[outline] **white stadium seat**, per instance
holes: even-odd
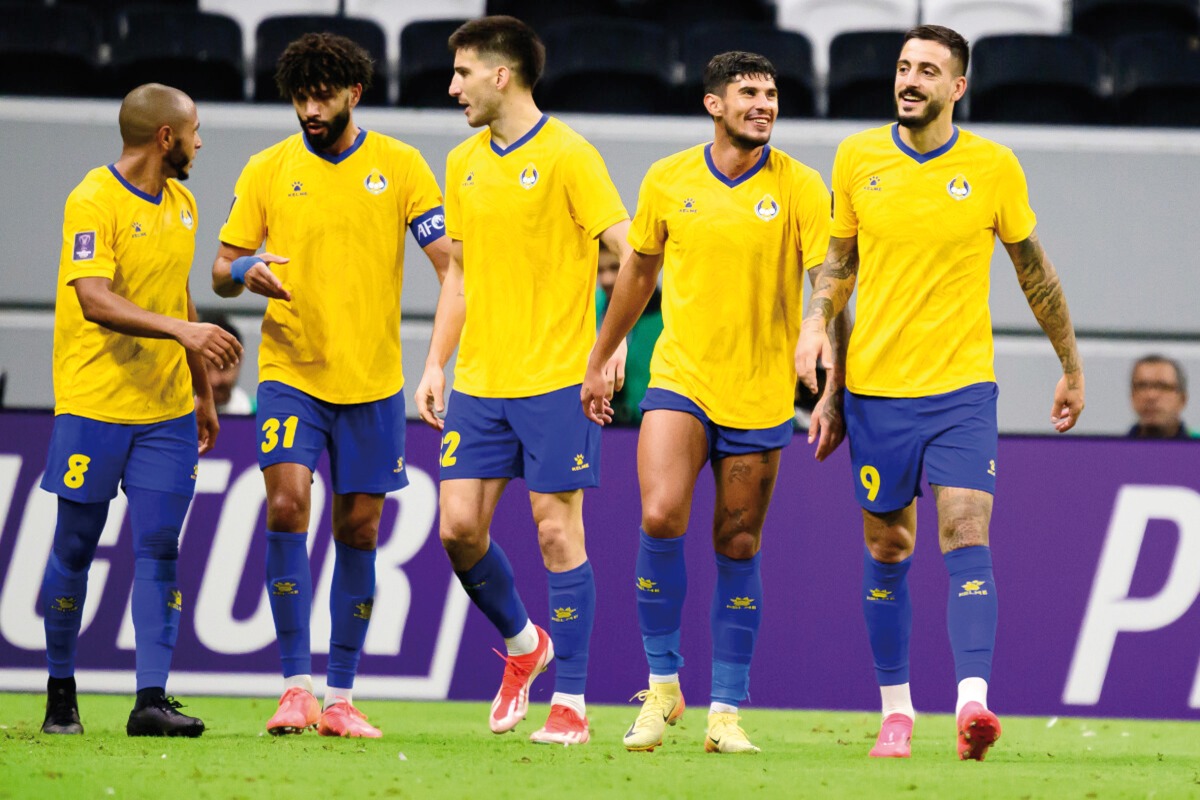
[[[836,35],[849,31],[906,30],[916,25],[919,17],[917,0],[779,0],[777,22],[780,28],[799,32],[807,36],[813,47],[814,68],[818,81],[823,84],[828,70],[829,44]]]
[[[253,51],[258,24],[267,17],[273,16],[307,14],[338,14],[338,0],[199,0],[200,11],[227,15],[238,21],[242,28],[245,53],[248,63],[253,63]]]
[[[1064,30],[1065,7],[1063,0],[923,0],[922,23],[942,25],[960,32],[971,44],[983,36],[1003,34],[1061,34]]]

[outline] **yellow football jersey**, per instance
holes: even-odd
[[[177,181],[169,178],[159,196],[148,195],[131,185],[111,165],[91,170],[69,195],[65,207],[56,303],[53,366],[55,414],[71,414],[110,423],[143,424],[179,418],[194,408],[193,389],[184,349],[174,340],[137,337],[115,332],[85,319],[72,282],[89,276],[112,279],[112,291],[147,311],[187,320],[187,284],[194,253],[197,209],[193,195]]]
[[[663,254],[663,330],[652,357],[650,387],[672,390],[695,401],[715,424],[744,430],[777,426],[793,417],[796,376],[793,357],[801,320],[804,271],[822,263],[827,252],[830,224],[830,193],[817,172],[778,150],[765,145],[760,162],[736,180],[727,179],[712,163],[709,144],[696,146],[654,163],[644,179],[629,237],[631,247],[644,254]]]
[[[446,227],[448,235],[463,242],[464,287],[467,311],[455,372],[455,388],[478,397],[528,397],[581,383],[595,336],[595,289],[598,253],[597,235],[629,217],[596,148],[563,123],[545,115],[530,132],[504,149],[494,143],[487,128],[460,144],[448,154],[446,176]]]
[[[994,381],[992,332],[989,306],[990,264],[996,235],[1007,244],[1024,240],[1033,232],[1037,220],[1029,204],[1025,177],[1012,150],[956,127],[953,137],[939,149],[920,155],[904,144],[895,124],[854,134],[839,145],[833,168],[834,216],[832,237],[857,237],[859,258],[855,323],[849,346],[846,386],[857,394],[913,398],[952,391],[975,383]]]
[[[234,200],[219,240],[237,247],[257,249],[265,237],[266,251],[289,258],[289,263],[270,267],[293,297],[291,302],[269,299],[262,327],[263,338],[259,358],[259,381],[278,381],[328,402],[342,404],[369,402],[393,395],[403,387],[400,328],[405,226],[425,245],[443,232],[442,198],[431,170],[416,149],[389,136],[362,130],[352,147],[335,157],[312,151],[300,132],[253,156],[237,181]]]

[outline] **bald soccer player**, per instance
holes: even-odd
[[[239,362],[242,350],[236,339],[216,325],[199,323],[187,286],[198,219],[195,199],[183,185],[201,143],[196,106],[184,92],[160,84],[145,84],[126,95],[118,116],[123,147],[117,162],[91,170],[67,197],[56,299],[53,369],[56,414],[42,488],[58,496],[57,525],[38,603],[44,615],[49,673],[44,734],[83,734],[76,697],[75,658],[90,565],[119,484],[127,496],[136,555],[131,613],[135,629],[137,698],[126,727],[129,736],[200,736],[204,722],[178,712],[181,704],[164,693],[183,601],[175,580],[179,533],[194,491],[199,456],[212,448],[219,428],[205,366],[227,369]]]

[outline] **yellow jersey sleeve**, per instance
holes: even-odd
[[[600,154],[590,143],[582,143],[568,151],[562,163],[563,179],[573,220],[589,239],[594,239],[611,226],[629,217]]]
[[[84,190],[80,185],[68,198],[64,211],[63,235],[60,259],[60,279],[63,284],[70,285],[79,278],[92,277],[113,278],[116,271],[114,247],[115,239],[115,221],[111,211],[103,206],[95,192]]]
[[[1031,235],[1036,225],[1036,216],[1029,203],[1027,183],[1024,173],[1014,153],[1005,147],[1000,157],[997,174],[997,199],[994,228],[1001,241],[1010,244],[1025,240]]]
[[[462,219],[460,201],[460,185],[463,180],[462,174],[461,159],[456,156],[460,149],[456,148],[447,156],[445,196],[445,218],[446,234],[451,238],[459,241],[463,241]]]
[[[829,235],[840,238],[848,238],[858,235],[858,219],[851,200],[852,190],[850,184],[853,165],[852,161],[853,157],[845,141],[837,148],[832,173],[832,222]]]
[[[803,269],[809,270],[823,263],[828,249],[831,225],[830,210],[830,194],[819,174],[813,172],[794,195],[793,214],[796,241],[801,244],[801,261]]]
[[[637,208],[627,238],[631,247],[638,252],[648,255],[657,255],[663,253],[668,234],[666,222],[660,214],[658,201],[660,194],[655,184],[658,172],[653,166],[643,180],[639,192]]]
[[[236,247],[257,250],[262,243],[267,233],[267,210],[264,202],[260,163],[257,157],[251,159],[241,173],[235,186],[234,197],[226,220],[220,231],[219,237],[220,241]]]

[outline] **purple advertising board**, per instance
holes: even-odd
[[[1067,437],[1001,439],[997,499],[991,530],[1001,615],[989,700],[1002,713],[1200,719],[1200,444]],[[787,448],[764,536],[764,616],[752,673],[751,706],[874,710],[878,696],[861,613],[861,516],[854,500],[846,447],[819,465],[801,436]],[[179,579],[185,605],[170,687],[173,692],[271,696],[280,690],[279,663],[263,578],[264,491],[255,459],[253,419],[225,419],[217,448],[201,460],[194,502],[182,534]],[[364,697],[487,699],[495,692],[503,666],[491,649],[503,643],[459,587],[437,539],[437,432],[411,422],[406,459],[412,485],[388,500],[381,525],[376,602],[356,689]],[[44,644],[37,594],[55,523],[55,498],[38,488],[53,417],[45,414],[0,413],[0,690],[41,691],[45,684]],[[634,566],[640,511],[635,465],[637,431],[614,429],[603,433],[602,487],[587,494],[584,517],[599,596],[587,695],[592,702],[623,702],[644,686],[647,672],[635,615]],[[129,609],[133,563],[124,497],[114,500],[90,578],[77,668],[82,690],[132,692],[133,640]],[[920,501],[918,546],[910,576],[914,608],[911,687],[918,711],[952,711],[956,687],[944,620],[948,578],[938,551],[931,497]],[[708,695],[710,652],[708,620],[715,573],[710,534],[714,493],[711,476],[699,480],[687,542],[689,592],[683,618],[684,693],[701,703]],[[548,626],[546,583],[525,487],[515,480],[500,503],[491,532],[509,552],[523,599],[535,622]],[[314,577],[313,670],[322,674],[328,647],[328,594],[332,571],[327,464],[322,462],[313,486],[310,550]],[[553,681],[535,683],[533,700],[548,700]]]

